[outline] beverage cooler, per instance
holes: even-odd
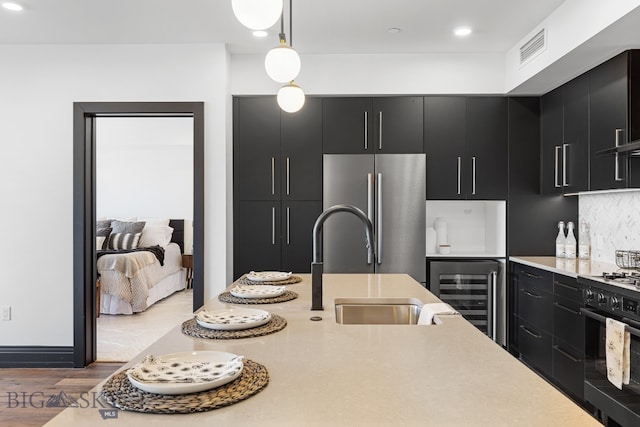
[[[449,304],[471,323],[502,346],[506,345],[506,323],[504,269],[504,263],[496,260],[440,260],[429,262],[429,290],[444,302]]]

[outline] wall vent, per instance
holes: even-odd
[[[523,65],[535,56],[540,52],[546,48],[546,33],[545,28],[543,28],[520,47],[520,65]]]

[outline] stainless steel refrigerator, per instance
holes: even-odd
[[[374,225],[376,259],[368,264],[365,243],[365,232],[361,222],[354,215],[335,215],[323,225],[323,260],[325,273],[407,273],[419,282],[426,283],[426,260],[425,256],[426,232],[426,156],[422,154],[387,154],[371,155],[332,154],[324,155],[323,170],[323,209],[339,204],[354,205],[365,212]]]

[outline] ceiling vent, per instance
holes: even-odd
[[[520,47],[520,65],[524,65],[526,63],[546,48],[546,33],[545,28],[543,28]]]

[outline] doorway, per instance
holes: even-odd
[[[96,217],[96,122],[98,117],[192,117],[193,123],[193,310],[202,307],[204,300],[204,103],[179,102],[119,103],[115,102],[93,103],[78,102],[74,104],[74,160],[73,184],[74,190],[73,223],[74,235],[73,239],[74,263],[74,367],[83,367],[95,361],[97,352],[96,344],[96,273],[95,227]]]

